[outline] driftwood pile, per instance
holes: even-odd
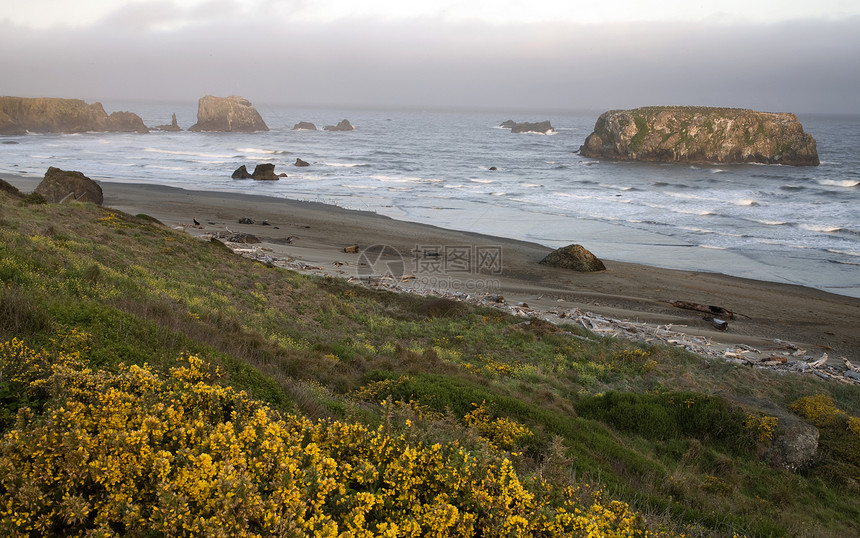
[[[498,309],[519,317],[531,318],[536,317],[552,323],[577,323],[599,337],[617,337],[652,344],[680,347],[704,357],[719,358],[738,365],[777,371],[813,375],[825,380],[860,386],[860,369],[845,358],[840,359],[843,365],[831,364],[827,352],[817,359],[795,344],[777,339],[770,348],[760,350],[743,344],[727,348],[701,336],[694,336],[674,329],[671,324],[659,325],[615,319],[578,309],[537,311],[526,304],[507,304],[501,295],[471,295],[466,293],[416,285],[415,275],[407,275],[397,278],[390,276],[348,276],[350,272],[337,269],[344,264],[335,262],[335,268],[326,268],[305,263],[293,257],[273,258],[271,249],[228,241],[224,244],[237,254],[273,266],[316,275],[339,275],[351,282],[371,288],[444,298]],[[679,308],[703,311],[730,319],[741,315],[718,307],[706,306],[678,301],[664,301]],[[571,334],[572,336],[590,341],[595,340]]]

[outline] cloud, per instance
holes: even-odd
[[[5,92],[18,95],[47,95],[102,100],[145,99],[195,102],[202,94],[241,94],[256,103],[417,107],[586,109],[595,110],[656,104],[702,104],[800,112],[860,112],[860,74],[850,68],[860,56],[860,17],[839,21],[800,21],[762,25],[679,23],[576,24],[566,23],[496,24],[445,21],[440,17],[394,22],[357,18],[327,23],[280,23],[274,13],[230,0],[215,0],[183,6],[170,2],[126,6],[89,29],[36,31],[0,24],[0,46],[16,52],[0,57]],[[225,9],[241,17],[222,18]],[[291,2],[287,7],[301,9],[303,2]]]

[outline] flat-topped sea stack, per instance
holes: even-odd
[[[790,113],[768,113],[742,109],[674,106],[657,106],[625,110],[614,110],[603,113],[596,122],[594,131],[580,148],[580,154],[587,157],[627,161],[712,163],[754,163],[814,166],[819,164],[815,138],[804,131],[796,116]]]
[[[197,123],[188,129],[191,131],[242,132],[269,131],[268,127],[258,112],[249,101],[239,96],[219,97],[209,95],[199,98],[197,119]]]
[[[499,126],[503,128],[510,128],[512,133],[538,133],[547,134],[554,131],[554,130],[549,120],[546,120],[538,122],[516,122],[512,120],[507,120]]]
[[[0,98],[0,135],[20,135],[28,133],[134,132],[148,134],[149,130],[138,115],[130,112],[115,112],[108,115],[100,102],[89,104],[79,99],[49,98],[27,98],[6,96]]]

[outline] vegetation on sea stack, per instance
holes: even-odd
[[[613,110],[603,113],[596,122],[594,129],[580,148],[580,153],[587,157],[629,161],[668,162],[745,163],[749,162],[775,164],[814,166],[819,164],[816,142],[812,136],[804,131],[796,116],[788,113],[769,113],[730,108],[675,106],[653,106],[627,110]]]
[[[0,192],[0,532],[5,536],[74,535],[386,535],[491,536],[532,535],[844,536],[860,533],[860,402],[855,388],[713,362],[677,350],[597,337],[581,328],[519,318],[485,307],[430,308],[431,299],[358,287],[341,280],[306,276],[242,259],[219,243],[197,240],[142,215],[136,217],[87,204],[46,204]],[[756,454],[773,439],[774,417],[755,406],[760,399],[794,411],[821,430],[819,462],[795,474],[768,466]]]

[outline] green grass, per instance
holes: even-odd
[[[748,413],[758,413],[752,401],[767,400],[784,409],[803,395],[826,394],[848,417],[860,414],[857,387],[831,384],[810,377],[782,376],[698,357],[673,348],[647,346],[596,336],[574,326],[556,328],[537,321],[529,324],[493,309],[432,303],[432,299],[355,287],[340,279],[305,276],[239,258],[218,243],[202,241],[170,229],[145,215],[131,216],[85,204],[49,205],[0,194],[0,339],[22,338],[34,349],[50,349],[73,329],[91,335],[85,360],[94,367],[112,370],[120,364],[149,364],[166,372],[183,353],[198,354],[224,371],[223,381],[281,410],[298,412],[312,418],[346,418],[399,429],[408,419],[420,426],[402,430],[424,442],[470,441],[464,418],[483,402],[494,418],[511,420],[534,433],[519,441],[515,463],[523,476],[551,473],[564,483],[599,483],[661,524],[689,535],[842,536],[860,533],[858,437],[843,425],[821,427],[822,458],[816,465],[797,474],[771,468],[756,457],[756,441],[744,422]],[[39,404],[20,395],[8,381],[0,381],[0,400],[6,423],[19,407]]]

